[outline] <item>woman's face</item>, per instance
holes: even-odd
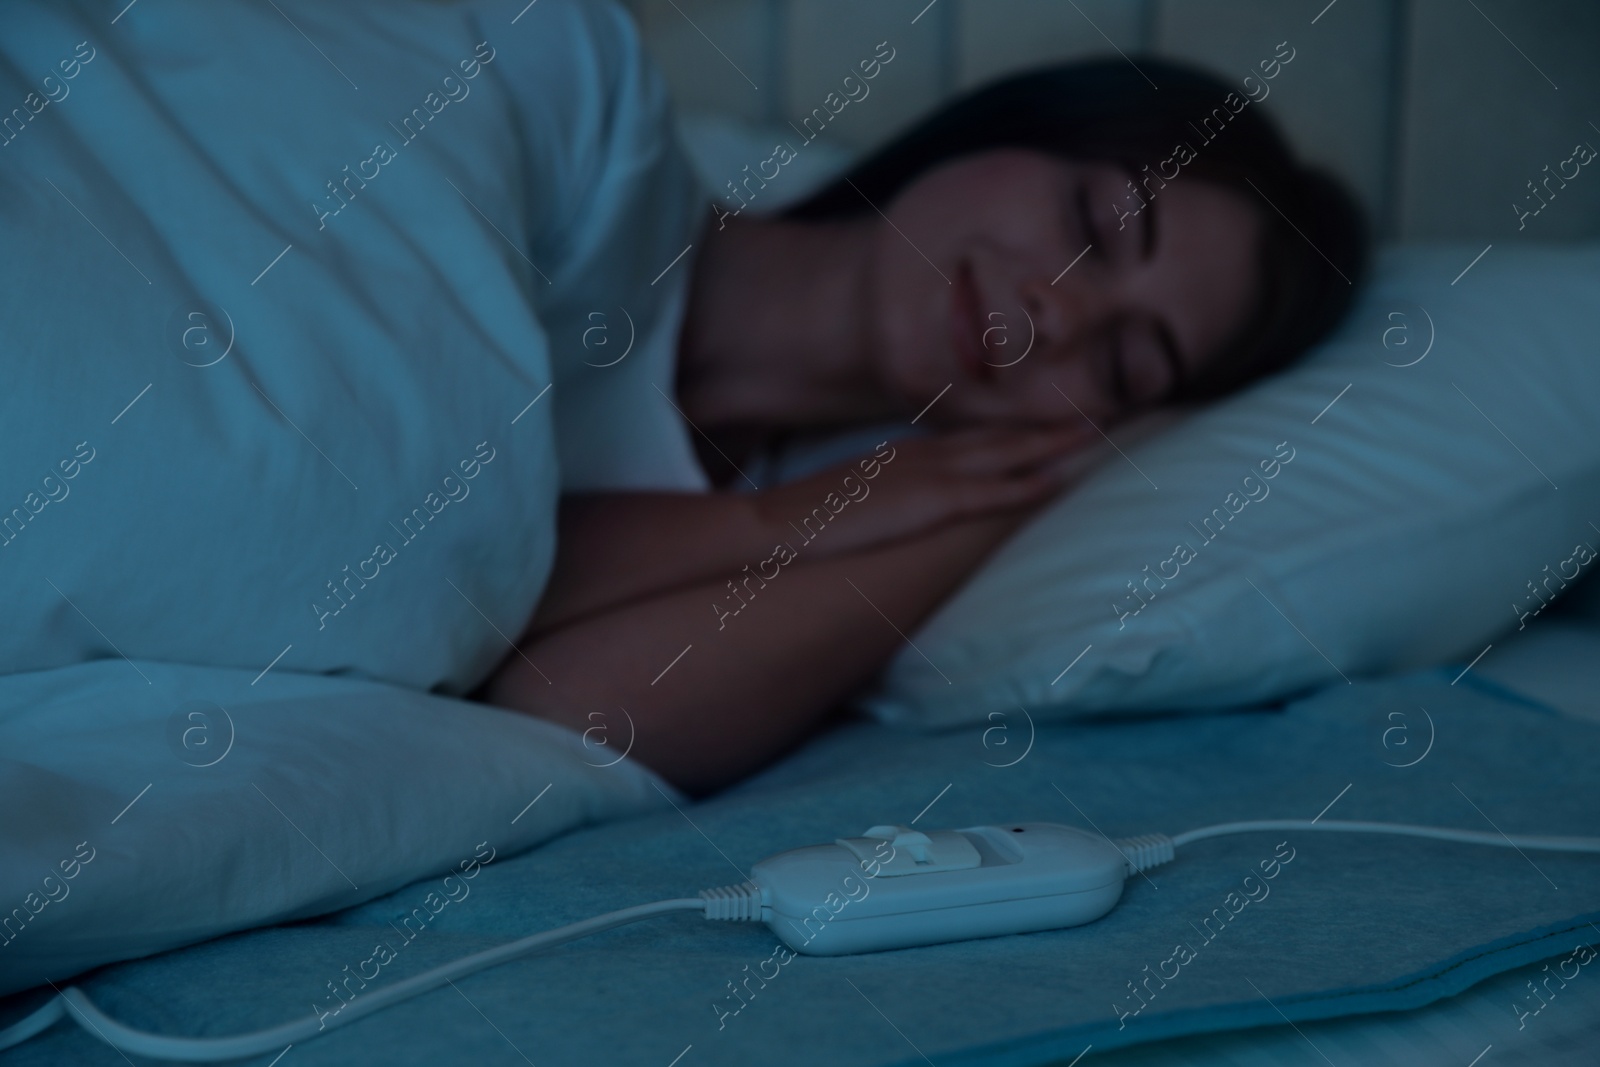
[[[1262,219],[1255,205],[1229,189],[1181,174],[1140,203],[1128,187],[1130,174],[1116,164],[1065,159],[1036,151],[1004,149],[963,157],[927,171],[882,207],[889,224],[876,227],[872,255],[872,304],[880,378],[908,410],[919,410],[950,386],[929,412],[929,421],[1073,421],[1081,414],[1102,426],[1160,402],[1203,367],[1251,317],[1258,288],[1256,250]]]

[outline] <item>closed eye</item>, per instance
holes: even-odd
[[[1185,365],[1178,353],[1178,346],[1165,322],[1161,322],[1157,328],[1159,351],[1168,369],[1168,383],[1165,394],[1168,398],[1181,392],[1186,383]]]
[[[1075,198],[1081,229],[1085,239],[1091,246],[1101,246],[1100,235],[1093,222],[1089,201],[1087,184],[1081,182],[1077,185]],[[1103,247],[1100,254],[1104,255]]]

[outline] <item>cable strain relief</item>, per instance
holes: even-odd
[[[709,920],[742,921],[759,921],[762,916],[762,894],[759,886],[749,881],[740,884],[709,889],[700,891],[699,896],[705,903],[705,918]]]
[[[1175,846],[1171,838],[1161,834],[1146,834],[1115,840],[1114,844],[1124,855],[1127,861],[1130,874],[1138,873],[1169,862],[1174,858]]]

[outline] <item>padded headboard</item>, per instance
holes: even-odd
[[[1574,240],[1600,238],[1600,166],[1581,166],[1576,177],[1539,186],[1549,203],[1520,225],[1514,204],[1537,207],[1527,184],[1573,168],[1574,146],[1583,141],[1600,149],[1600,2],[1593,0],[993,0],[629,0],[682,110],[721,115],[780,127],[809,113],[883,40],[896,50],[864,100],[846,107],[824,135],[856,151],[879,142],[951,95],[1015,69],[1092,56],[1154,54],[1198,63],[1238,82],[1287,40],[1295,58],[1271,83],[1267,102],[1304,155],[1341,174],[1365,203],[1380,235],[1390,239]]]

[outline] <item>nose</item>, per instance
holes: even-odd
[[[1024,279],[1020,291],[1021,302],[1031,318],[1038,343],[1047,351],[1064,352],[1078,348],[1106,329],[1116,314],[1110,294],[1098,291],[1087,278],[1073,279],[1070,271],[1053,279],[1041,274]]]

